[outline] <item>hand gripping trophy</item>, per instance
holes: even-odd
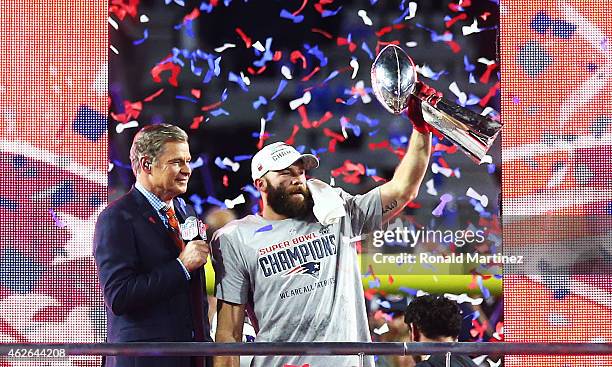
[[[501,123],[493,120],[487,116],[483,116],[440,97],[440,93],[427,94],[422,91],[432,90],[417,79],[416,69],[412,60],[400,47],[393,45],[388,45],[380,51],[372,66],[371,73],[371,78],[374,94],[382,105],[391,113],[400,114],[408,108],[410,98],[415,97],[421,100],[422,109],[424,120],[448,139],[460,148],[477,163],[483,163],[483,159],[502,127]]]

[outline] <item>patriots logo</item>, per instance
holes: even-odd
[[[295,267],[295,268],[291,269],[284,274],[283,273],[283,277],[292,276],[298,274],[309,275],[317,279],[319,278],[320,266],[320,262],[316,262],[312,261],[314,262],[309,262]]]

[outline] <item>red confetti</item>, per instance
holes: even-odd
[[[445,22],[446,28],[450,28],[453,24],[460,20],[466,20],[468,17],[466,13],[462,13],[462,14],[456,16],[449,20]]]
[[[454,12],[463,11],[461,10],[465,8],[471,6],[471,0],[460,0],[459,3],[460,4],[456,4],[452,3],[448,5],[449,9]]]
[[[328,150],[330,153],[334,153],[336,150],[337,140],[331,138],[328,144]]]
[[[153,94],[147,97],[142,101],[146,102],[150,102],[154,99],[156,98],[164,92],[164,88],[161,88]]]
[[[178,87],[178,82],[177,78],[181,70],[181,67],[169,61],[167,61],[157,65],[151,69],[151,74],[155,82],[160,83],[161,79],[160,74],[165,71],[170,71],[171,75],[168,79],[168,81],[173,87]]]
[[[298,107],[298,112],[301,118],[301,123],[303,128],[308,129],[312,127],[312,125],[310,121],[308,119],[306,107],[304,105],[300,105],[302,106]]]
[[[323,7],[326,5],[332,4],[335,1],[333,0],[319,0],[318,2],[314,4],[314,8],[320,13],[322,14],[325,9]]]
[[[216,108],[222,104],[222,102],[220,101],[218,102],[216,102],[210,105],[204,106],[200,109],[203,111],[208,111]]]
[[[450,46],[452,52],[454,53],[458,53],[461,51],[461,47],[460,46],[457,42],[453,41],[446,41],[445,43]]]
[[[303,0],[303,2],[300,8],[293,13],[292,14],[293,16],[297,16],[305,7],[308,1],[309,0]]]
[[[491,14],[490,12],[485,12],[479,17],[482,18],[485,22],[487,19]]]
[[[199,99],[201,95],[201,91],[198,89],[191,89],[191,93],[194,97]]]
[[[282,57],[282,51],[275,51],[273,57],[273,61],[279,61]]]
[[[488,65],[486,70],[483,74],[479,80],[481,83],[485,84],[489,82],[490,77],[492,73],[498,66],[498,64],[497,63],[493,63],[495,64]]]
[[[389,284],[393,284],[394,283],[394,279],[392,275],[390,275],[389,274],[388,279]]]
[[[329,111],[327,111],[322,118],[316,121],[313,121],[312,126],[316,128],[320,126],[324,123],[331,119],[333,117],[333,113],[332,113]]]
[[[479,104],[480,106],[484,108],[488,103],[491,98],[496,95],[500,87],[500,82],[498,81],[489,91],[481,100]]]
[[[136,102],[124,101],[124,107],[125,113],[115,114],[111,112],[111,117],[115,120],[121,123],[126,123],[133,119],[137,119],[140,114],[142,110],[142,102]]]
[[[224,175],[222,179],[222,183],[224,187],[228,187],[229,185],[229,179],[227,175]]]
[[[197,116],[193,118],[193,121],[191,125],[190,124],[190,129],[198,129],[200,124],[204,121],[204,116]]]
[[[347,45],[349,46],[349,50],[350,52],[354,52],[357,47],[357,46],[354,42],[350,41],[347,38],[339,37],[337,39],[337,45],[340,46]]]
[[[307,81],[315,74],[320,70],[320,67],[318,66],[314,68],[313,71],[303,78],[300,80],[304,82]]]
[[[477,321],[479,320],[472,320],[473,329],[469,330],[472,337],[474,337],[478,336],[478,339],[482,339],[483,335],[487,331],[488,323],[485,319],[482,325]]]
[[[191,13],[187,14],[184,18],[184,22],[187,21],[192,21],[198,17],[200,16],[200,12],[199,8],[194,8],[194,9]]]
[[[375,176],[369,176],[376,182],[385,182],[388,181],[384,178],[377,176],[373,175]]]
[[[298,59],[302,61],[302,68],[305,69],[307,68],[307,61],[303,54],[298,50],[294,50],[296,51],[292,51],[290,55],[290,61],[294,64],[296,63]]]
[[[389,42],[377,41],[376,52],[376,54],[379,54],[380,50],[387,45],[391,44],[396,45],[400,45],[400,43],[398,40],[394,40]]]
[[[295,140],[295,137],[297,133],[299,130],[299,126],[294,124],[292,133],[290,137],[284,142],[289,145],[293,145]]]
[[[250,48],[252,44],[252,41],[238,26],[235,30],[245,43],[246,47],[249,48]]]
[[[395,25],[384,27],[375,33],[377,37],[380,37],[395,30],[399,30],[404,28],[407,26],[404,24],[395,24]]]
[[[331,130],[327,128],[324,128],[323,131],[324,135],[325,135],[335,140],[337,140],[341,142],[345,141],[346,139],[343,135],[336,133]]]
[[[329,39],[333,39],[333,36],[329,33],[323,30],[316,28],[312,28],[311,31],[315,33],[318,33]]]
[[[256,70],[253,68],[249,66],[248,68],[247,66],[247,71],[252,75],[258,75],[262,73],[266,70],[267,66],[268,65],[263,65],[263,66]]]
[[[138,14],[138,10],[139,0],[129,0],[127,4],[124,4],[125,0],[111,0],[111,2],[109,5],[109,12],[116,15],[119,20],[123,21],[126,15],[130,15],[132,18],[136,18]]]

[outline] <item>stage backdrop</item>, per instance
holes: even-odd
[[[201,211],[214,206],[233,206],[241,213],[251,212],[256,198],[248,182],[248,156],[268,140],[286,140],[320,155],[324,163],[315,175],[355,192],[366,190],[391,175],[411,128],[406,118],[389,116],[372,99],[367,72],[377,50],[387,42],[399,42],[416,60],[422,78],[454,100],[480,111],[488,106],[498,110],[499,84],[495,42],[499,12],[501,16],[502,113],[506,128],[503,139],[504,214],[509,218],[505,240],[519,251],[543,250],[529,255],[540,260],[533,269],[509,269],[505,280],[506,340],[517,341],[610,341],[610,284],[606,262],[580,261],[607,257],[608,247],[589,248],[573,262],[545,256],[541,253],[576,254],[573,246],[605,242],[609,204],[610,116],[604,103],[610,100],[610,9],[600,2],[505,1],[499,10],[495,1],[421,1],[305,2],[181,1],[140,2],[136,0],[55,3],[0,1],[0,132],[2,176],[0,188],[0,342],[104,341],[104,315],[91,255],[91,240],[96,216],[106,203],[109,176],[112,199],[130,187],[131,179],[126,152],[137,127],[165,120],[183,126],[192,138],[195,172],[188,196]],[[499,150],[492,151],[493,164],[478,167],[441,140],[434,154],[435,172],[429,172],[420,197],[410,210],[415,222],[433,227],[446,220],[457,225],[487,227],[492,247],[499,243],[496,200]],[[601,358],[508,358],[508,366],[602,365]],[[454,196],[442,218],[430,219],[444,192]],[[76,357],[56,365],[97,366],[97,358]],[[465,194],[469,187],[491,198],[486,209]],[[490,294],[477,277],[465,285],[486,299]],[[372,278],[366,284],[371,290],[394,280]],[[48,362],[0,362],[0,366],[43,365]],[[533,238],[543,225],[547,225],[549,237]],[[560,222],[529,216],[554,213]],[[564,228],[564,243],[555,243],[558,228]],[[111,83],[107,83],[109,53],[113,63]],[[475,324],[472,335],[477,338],[483,325]],[[114,143],[107,154],[109,135]],[[403,290],[415,292],[409,283]]]

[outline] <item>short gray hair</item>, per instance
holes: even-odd
[[[139,130],[135,136],[130,151],[130,155],[131,167],[135,176],[140,170],[139,162],[142,157],[150,157],[153,163],[162,152],[166,142],[188,142],[188,137],[185,131],[177,126],[168,124],[159,124],[155,125],[148,125]]]

